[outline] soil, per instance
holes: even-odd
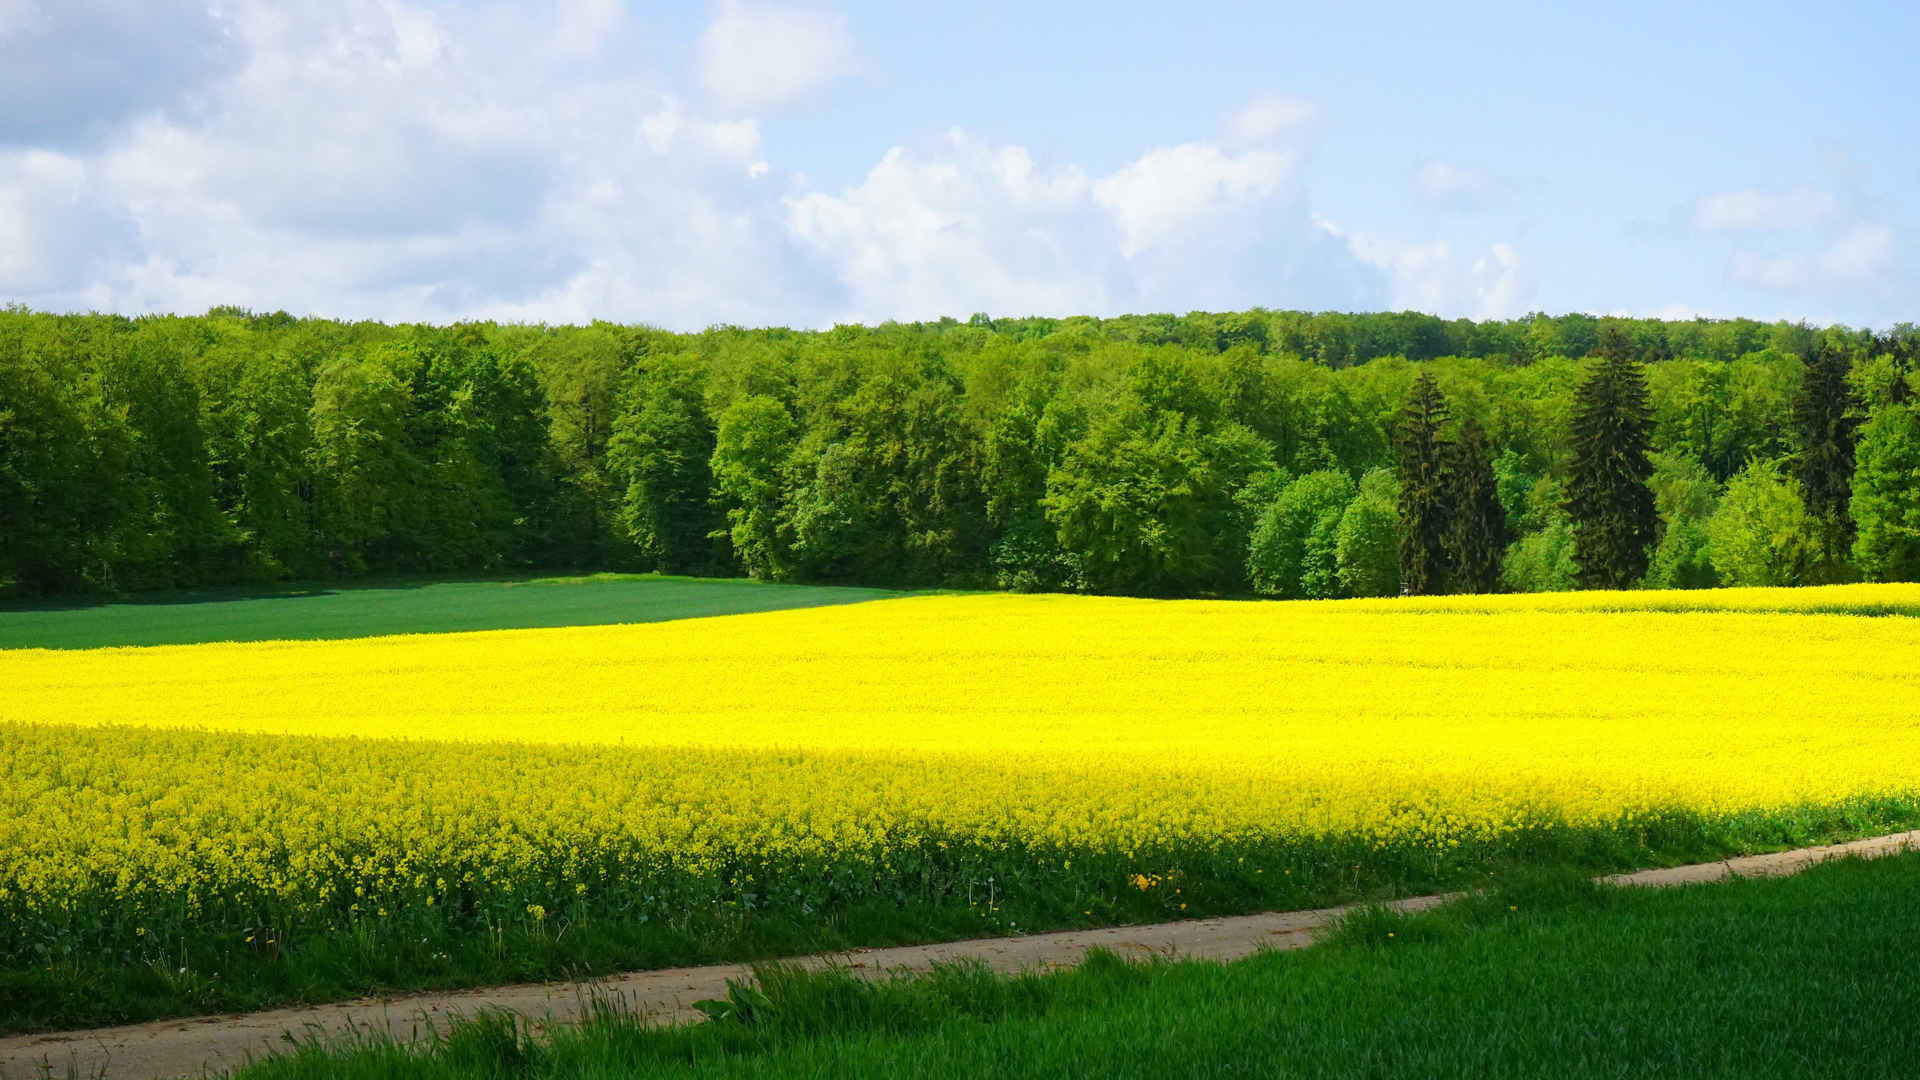
[[[345,1039],[383,1032],[403,1041],[422,1036],[451,1017],[500,1008],[549,1024],[574,1022],[600,1000],[610,1000],[662,1024],[700,1019],[691,1002],[726,996],[727,982],[751,977],[747,965],[716,965],[623,974],[589,983],[525,984],[297,1007],[238,1015],[220,1015],[71,1032],[0,1038],[0,1077],[39,1077],[43,1071],[109,1079],[202,1076],[208,1071],[229,1069],[288,1048],[290,1033],[304,1041]],[[1332,908],[866,950],[799,958],[792,962],[815,966],[838,965],[869,976],[926,970],[937,963],[972,957],[1004,973],[1072,966],[1096,946],[1123,955],[1161,955],[1227,961],[1265,949],[1302,948],[1351,907]],[[1920,848],[1920,830],[1839,844],[1610,876],[1602,880],[1623,886],[1673,886],[1740,877],[1783,876],[1838,856],[1872,857]],[[1442,904],[1458,893],[1395,900],[1389,907],[1413,912]]]

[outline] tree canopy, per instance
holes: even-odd
[[[1728,480],[1749,476],[1735,503],[1750,508],[1761,471],[1807,494],[1817,474],[1823,513],[1851,512],[1861,531],[1833,575],[1913,576],[1905,483],[1916,335],[1742,320],[1668,322],[1569,315],[1477,323],[1418,315],[1279,311],[969,320],[802,331],[721,326],[685,335],[640,326],[380,325],[216,309],[203,316],[54,315],[0,307],[0,597],[285,579],[577,568],[749,574],[766,579],[1200,595],[1357,595],[1399,592],[1412,520],[1420,588],[1563,588],[1577,559],[1589,584],[1707,584],[1738,555],[1711,542]],[[1423,418],[1408,473],[1408,403]]]

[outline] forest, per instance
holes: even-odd
[[[1735,320],[1660,321],[1574,315],[1477,322],[1418,315],[1287,312],[961,320],[810,331],[716,327],[690,334],[627,325],[383,325],[216,308],[203,316],[60,315],[0,308],[0,596],[19,599],[282,580],[591,569],[734,575],[781,581],[1194,596],[1312,597],[1611,586],[1690,587],[1920,579],[1920,333]]]

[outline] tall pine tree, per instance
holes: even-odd
[[[1446,476],[1450,447],[1444,433],[1450,417],[1447,402],[1432,374],[1423,370],[1415,381],[1400,416],[1396,440],[1398,459],[1399,560],[1402,591],[1414,595],[1446,592],[1448,579],[1449,501]]]
[[[1659,523],[1649,479],[1654,469],[1646,453],[1653,419],[1643,370],[1624,334],[1611,328],[1602,331],[1597,363],[1576,394],[1572,457],[1567,484],[1566,508],[1573,523],[1576,581],[1585,588],[1629,588],[1645,574]]]
[[[1449,515],[1448,554],[1452,587],[1457,591],[1478,593],[1493,592],[1499,584],[1507,536],[1504,505],[1499,501],[1493,463],[1485,432],[1476,420],[1469,418],[1464,421],[1457,441],[1453,444],[1444,476]]]
[[[1851,356],[1833,341],[1825,341],[1807,360],[1801,387],[1792,404],[1792,418],[1802,441],[1797,471],[1806,508],[1819,524],[1825,561],[1831,569],[1841,561],[1854,529],[1849,510],[1858,420],[1849,379]]]

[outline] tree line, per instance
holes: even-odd
[[[1266,312],[842,326],[820,332],[722,327],[687,335],[640,326],[380,325],[216,309],[201,317],[55,315],[0,308],[0,595],[40,596],[286,579],[585,568],[738,574],[774,580],[1194,595],[1335,596],[1641,585],[1675,587],[1920,578],[1920,422],[1913,399],[1920,335],[1744,320],[1671,322],[1570,316],[1475,322],[1418,315]]]

